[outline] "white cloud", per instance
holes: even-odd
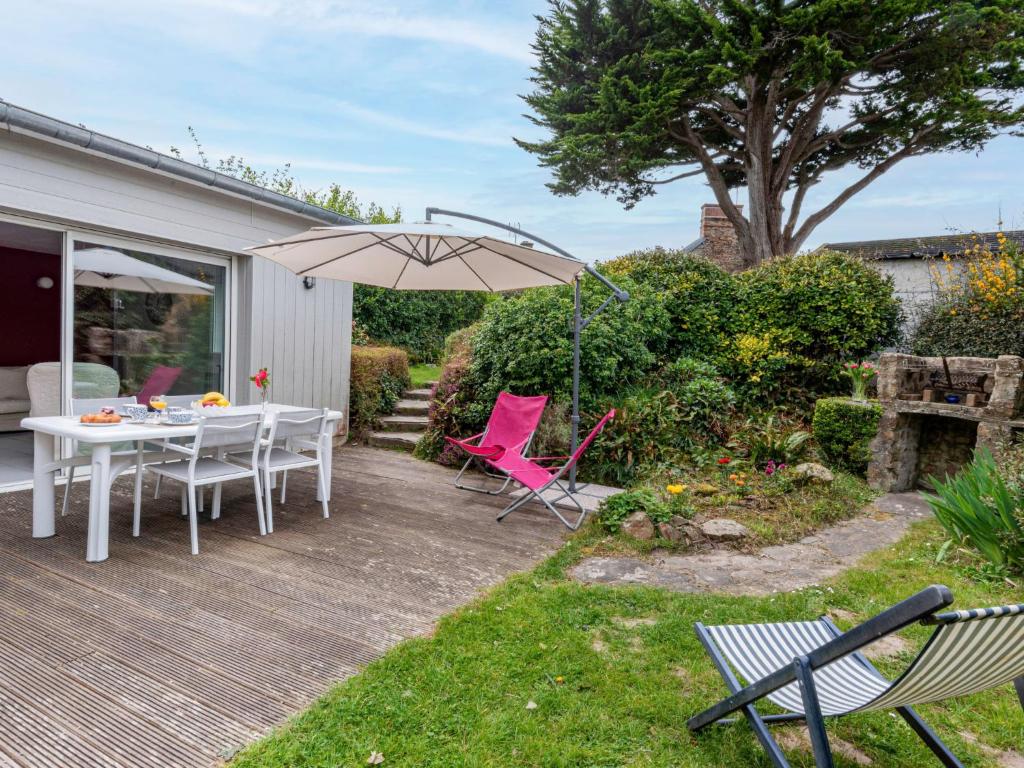
[[[444,15],[411,14],[407,10],[382,3],[370,5],[364,2],[347,2],[335,0],[211,0],[188,0],[185,4],[248,19],[269,32],[281,32],[280,26],[317,31],[342,31],[355,35],[413,40],[475,50],[491,55],[526,63],[533,63],[534,56],[529,46],[533,28],[524,24],[519,26],[497,25]],[[445,56],[447,52],[444,47],[438,47],[437,56]],[[267,28],[269,21],[276,25],[274,29]]]
[[[502,124],[476,122],[463,128],[447,128],[429,124],[423,121],[415,120],[340,100],[331,100],[331,105],[338,111],[363,122],[393,131],[429,138],[460,143],[510,148],[514,146],[512,142],[513,127]]]

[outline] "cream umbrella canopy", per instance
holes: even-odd
[[[572,414],[571,429],[571,452],[576,452],[579,430],[580,347],[582,330],[613,301],[626,302],[630,296],[590,266],[550,242],[514,226],[475,215],[429,207],[424,222],[380,225],[357,224],[317,228],[246,250],[276,261],[302,277],[321,277],[402,290],[464,290],[497,292],[563,284],[574,285]],[[581,311],[581,277],[586,271],[612,292],[593,313],[584,318]],[[431,221],[434,214],[478,222],[525,238],[524,242],[513,242]],[[575,466],[570,473],[570,491],[575,491]],[[533,248],[533,242],[545,246],[548,250]]]
[[[446,290],[503,291],[548,285],[569,284],[586,268],[586,264],[574,258],[435,222],[421,222],[408,224],[352,225],[314,228],[296,235],[247,249],[283,265],[299,275],[335,279],[401,290]]]
[[[107,248],[88,248],[73,253],[74,285],[142,293],[156,293],[202,295],[213,295],[214,286],[130,256],[120,251]]]

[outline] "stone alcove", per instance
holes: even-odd
[[[1024,429],[1024,359],[1016,356],[1002,356],[997,359],[964,357],[954,358],[921,357],[902,354],[884,354],[879,362],[877,385],[883,411],[877,435],[871,446],[872,459],[868,469],[868,480],[873,487],[885,491],[904,491],[919,487],[929,474],[939,477],[953,473],[970,460],[974,447],[985,446],[995,451],[1017,431]],[[945,402],[947,394],[959,398],[957,403]]]

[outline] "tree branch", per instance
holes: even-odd
[[[914,154],[923,139],[937,127],[933,125],[922,129],[910,139],[905,147],[877,165],[860,179],[845,189],[829,203],[821,209],[807,218],[793,237],[792,242],[793,248],[798,248],[816,227],[837,211],[844,204],[857,193],[862,190],[898,162]]]

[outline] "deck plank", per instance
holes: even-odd
[[[429,631],[438,617],[518,570],[527,569],[556,548],[564,537],[560,524],[541,510],[528,508],[499,525],[493,520],[505,500],[454,489],[453,472],[397,453],[347,445],[335,451],[330,520],[321,519],[312,472],[292,472],[285,506],[275,502],[275,534],[258,537],[254,499],[244,484],[225,486],[221,519],[200,522],[200,556],[191,557],[175,488],[156,501],[147,478],[142,537],[131,537],[131,481],[122,477],[112,492],[110,559],[97,565],[84,562],[88,485],[75,485],[70,516],[59,520],[57,537],[31,539],[31,496],[27,491],[0,496],[0,669],[0,720],[0,768],[156,765],[172,768],[219,764],[218,757],[257,737],[402,640]]]

